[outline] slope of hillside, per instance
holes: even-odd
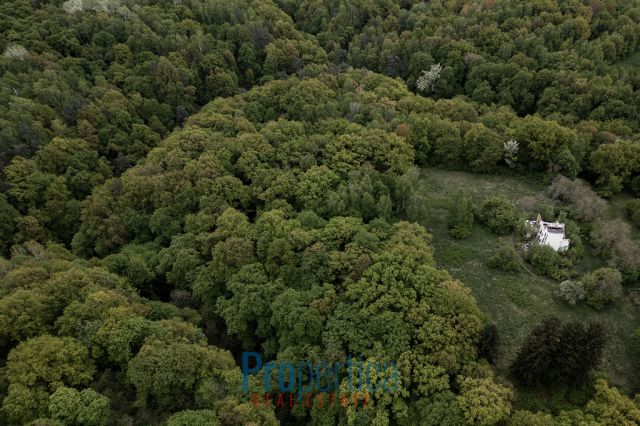
[[[554,315],[566,321],[573,320],[584,322],[595,321],[604,324],[607,330],[608,342],[600,371],[611,383],[630,391],[634,390],[640,374],[635,355],[629,351],[629,340],[640,325],[639,307],[634,306],[626,296],[602,312],[583,305],[569,306],[557,297],[558,282],[531,272],[531,266],[516,273],[503,272],[487,266],[488,259],[496,253],[503,243],[514,244],[514,236],[499,237],[489,232],[480,225],[476,225],[470,237],[463,240],[455,240],[448,235],[447,228],[448,211],[452,193],[461,188],[477,201],[496,195],[504,195],[515,202],[523,197],[544,196],[546,186],[519,178],[483,175],[432,169],[424,169],[422,175],[425,179],[424,194],[428,208],[424,224],[433,232],[436,262],[469,287],[489,321],[496,324],[500,332],[499,348],[496,364],[503,374],[508,374],[508,367],[515,357],[526,335],[545,316]],[[583,260],[592,268],[602,265],[602,261],[589,254]],[[620,212],[611,212],[619,218]]]

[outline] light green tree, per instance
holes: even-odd
[[[61,387],[56,390],[49,398],[49,412],[52,419],[61,421],[63,424],[71,426],[104,426],[108,424],[110,416],[110,400],[106,397],[89,388],[79,391],[73,388]]]
[[[511,412],[511,400],[513,393],[510,389],[499,384],[488,378],[459,377],[460,393],[458,400],[467,421],[471,425],[488,426],[497,424],[508,418]]]
[[[7,372],[7,378],[11,384],[20,384],[26,386],[43,386],[52,391],[64,386],[76,386],[86,384],[92,379],[95,369],[93,362],[89,357],[87,348],[74,338],[68,337],[56,337],[45,334],[25,341],[21,343],[9,353],[6,366]]]

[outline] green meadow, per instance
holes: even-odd
[[[437,264],[469,287],[489,322],[495,323],[499,331],[498,355],[494,363],[500,376],[507,377],[509,366],[529,331],[545,317],[552,315],[566,321],[599,322],[607,329],[608,342],[598,374],[617,386],[629,390],[638,377],[637,365],[628,346],[629,339],[640,325],[638,310],[630,301],[626,294],[616,303],[600,311],[579,303],[574,307],[564,303],[556,297],[558,283],[545,277],[535,275],[521,258],[522,267],[520,273],[509,273],[487,267],[487,261],[503,243],[516,244],[515,236],[497,236],[476,223],[470,237],[462,240],[451,238],[447,231],[448,207],[452,194],[461,189],[477,202],[488,196],[503,195],[515,201],[522,197],[544,194],[545,185],[521,178],[427,169],[422,172],[426,183],[425,194],[428,203],[425,226],[433,233]],[[521,403],[529,408],[534,404],[542,404],[537,397],[520,393]],[[611,216],[621,215],[620,198],[610,204]],[[597,265],[599,260],[588,254],[579,264]]]

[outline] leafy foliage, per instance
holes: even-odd
[[[460,378],[460,395],[458,399],[468,424],[473,425],[492,425],[500,422],[506,419],[511,413],[511,403],[512,391],[499,384],[495,383],[490,379],[479,379],[468,377]]]
[[[519,256],[515,249],[512,245],[505,244],[500,247],[496,253],[488,259],[488,265],[493,268],[499,269],[503,271],[512,272],[517,272],[521,270],[521,266],[519,260]]]
[[[571,260],[563,256],[552,248],[545,245],[533,244],[528,250],[526,254],[526,259],[533,267],[536,272],[556,280],[562,280],[567,278],[567,272],[566,268],[571,264]]]
[[[52,418],[68,425],[104,426],[109,423],[110,413],[110,402],[108,398],[103,396],[91,389],[86,389],[79,391],[71,388],[61,387],[50,396],[49,409]]]
[[[150,407],[173,407],[177,410],[198,407],[196,392],[216,384],[224,388],[221,400],[209,399],[204,408],[219,412],[239,410],[244,403],[240,388],[234,388],[239,381],[240,373],[229,353],[206,344],[204,333],[198,327],[200,317],[194,310],[140,298],[127,281],[103,269],[78,260],[59,246],[42,247],[32,243],[21,248],[8,263],[8,270],[0,280],[1,305],[12,306],[19,300],[31,304],[30,300],[45,301],[40,310],[3,309],[3,318],[8,327],[2,334],[2,349],[8,351],[5,374],[9,389],[3,401],[1,412],[9,422],[26,424],[38,418],[48,418],[68,425],[107,425],[119,414],[113,410],[134,410],[133,401],[114,407],[112,399],[123,386],[126,392],[137,391],[139,404],[143,404],[153,395]],[[122,378],[111,381],[107,372],[109,368],[121,369],[134,388],[129,388]],[[177,399],[173,392],[185,382],[188,386]],[[87,385],[97,389],[106,385],[109,393],[99,394]],[[266,410],[262,413],[266,422],[273,418],[272,411]],[[166,368],[162,370],[157,362],[161,357]],[[223,399],[226,408],[217,410]]]
[[[473,227],[474,219],[473,206],[469,198],[465,197],[464,193],[458,192],[455,197],[449,213],[449,220],[448,225],[449,229],[449,233],[452,237],[459,238],[464,238],[469,236]]]
[[[167,423],[168,426],[216,426],[220,424],[215,412],[211,410],[186,410],[175,414],[170,417]]]
[[[633,282],[640,275],[640,246],[630,238],[630,231],[631,227],[626,223],[620,220],[615,220],[611,221],[599,221],[593,228],[590,234],[590,239],[592,244],[601,257],[608,261],[620,271],[625,282]]]
[[[622,276],[618,270],[611,268],[601,268],[586,274],[582,277],[582,281],[586,295],[586,301],[592,306],[599,309],[619,298],[622,293]]]
[[[586,382],[589,372],[599,364],[603,347],[605,343],[605,337],[603,329],[597,323],[586,326],[576,322],[562,324],[557,318],[549,318],[544,320],[531,331],[511,367],[511,372],[515,379],[525,387],[543,386],[556,386],[563,383],[574,386],[580,385]]]
[[[496,196],[484,199],[477,209],[476,215],[482,223],[486,225],[492,232],[498,235],[504,235],[508,234],[515,228],[517,216],[514,204],[504,196]]]
[[[562,300],[571,305],[575,305],[579,301],[584,299],[586,294],[583,282],[579,281],[571,280],[565,280],[560,283],[558,287],[558,295]]]
[[[640,76],[616,63],[637,51],[640,41],[639,9],[633,1],[467,2],[187,0],[5,1],[0,4],[0,256],[0,315],[0,391],[2,424],[258,424],[299,423],[322,424],[548,424],[550,415],[511,409],[511,392],[480,371],[479,356],[491,361],[496,341],[495,329],[487,325],[470,292],[452,275],[436,268],[430,225],[435,219],[425,194],[426,180],[416,165],[553,180],[549,193],[555,204],[533,204],[527,213],[561,214],[573,244],[567,257],[534,245],[526,255],[535,272],[565,281],[571,260],[581,261],[583,236],[609,266],[560,284],[561,296],[573,303],[583,297],[598,309],[619,298],[622,283],[636,282],[640,274],[640,250],[625,222],[607,220],[606,203],[586,183],[594,183],[603,198],[638,187],[640,152],[637,142]],[[372,410],[301,410],[286,414],[255,410],[241,392],[234,358],[242,348],[260,351],[271,360],[343,360],[351,352],[375,361],[397,361],[401,368],[398,394],[369,394]],[[598,359],[603,337],[598,328],[550,322],[537,331],[543,343],[527,341],[511,372],[524,384],[583,383]],[[500,236],[523,226],[511,199],[495,195],[472,209],[473,187],[441,203],[449,208],[448,228],[453,238],[469,238],[475,219]],[[593,398],[584,408],[556,412],[558,424],[636,424],[637,404],[598,380]],[[496,268],[516,272],[520,267],[513,247],[503,247],[487,261]],[[634,200],[626,206],[628,218],[638,223]]]
[[[630,425],[640,421],[640,410],[636,404],[626,396],[622,395],[614,388],[610,388],[604,380],[598,379],[595,385],[595,394],[593,398],[587,405],[586,412],[599,419],[600,422],[606,424],[619,424]]]

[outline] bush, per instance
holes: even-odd
[[[559,284],[558,291],[558,296],[565,302],[571,305],[575,305],[579,301],[585,299],[585,290],[582,281],[565,280]]]
[[[597,309],[601,309],[608,304],[613,302],[621,296],[622,292],[622,275],[617,269],[611,268],[601,268],[583,276],[582,281],[586,295],[586,301],[592,306]]]
[[[614,220],[612,221],[603,221],[597,223],[590,234],[590,241],[593,246],[601,257],[608,259],[615,256],[616,252],[616,245],[621,241],[628,238],[632,228],[626,223],[621,220]]]
[[[471,202],[462,192],[458,192],[455,197],[449,213],[449,220],[448,224],[450,236],[461,239],[470,236],[474,221],[473,206]]]
[[[595,226],[590,235],[591,239],[591,243],[599,254],[605,259],[613,261],[616,267],[622,272],[625,282],[631,282],[637,280],[640,273],[640,246],[634,241],[630,239],[631,227],[626,223],[620,220],[600,222]]]
[[[517,221],[515,228],[516,234],[521,241],[528,241],[532,239],[536,234],[536,228],[528,222],[528,217],[521,215]]]
[[[570,241],[570,245],[568,250],[562,254],[572,259],[580,260],[585,254],[585,249],[582,241],[580,225],[575,221],[568,218],[566,211],[562,211],[555,220],[561,223],[564,223],[565,227],[565,235]]]
[[[520,271],[521,267],[518,260],[518,255],[515,249],[510,245],[504,245],[498,249],[497,253],[489,258],[487,263],[489,267],[509,272],[516,272]]]
[[[515,227],[517,216],[514,204],[504,196],[494,196],[484,200],[479,207],[477,212],[477,216],[481,222],[487,226],[493,233],[500,235],[508,235]]]
[[[570,262],[568,259],[564,258],[550,247],[534,244],[527,252],[526,259],[532,266],[537,273],[556,280],[561,280],[567,278],[567,273],[566,268],[570,266]]]
[[[552,184],[547,191],[550,198],[566,202],[572,210],[575,217],[581,220],[588,222],[601,218],[606,210],[606,202],[594,192],[587,183],[579,179],[571,180],[562,175],[554,180]]]
[[[544,218],[551,218],[556,216],[554,205],[548,198],[542,195],[535,196],[526,196],[521,198],[516,201],[516,206],[518,210],[526,214],[527,217],[534,218],[539,214]]]

